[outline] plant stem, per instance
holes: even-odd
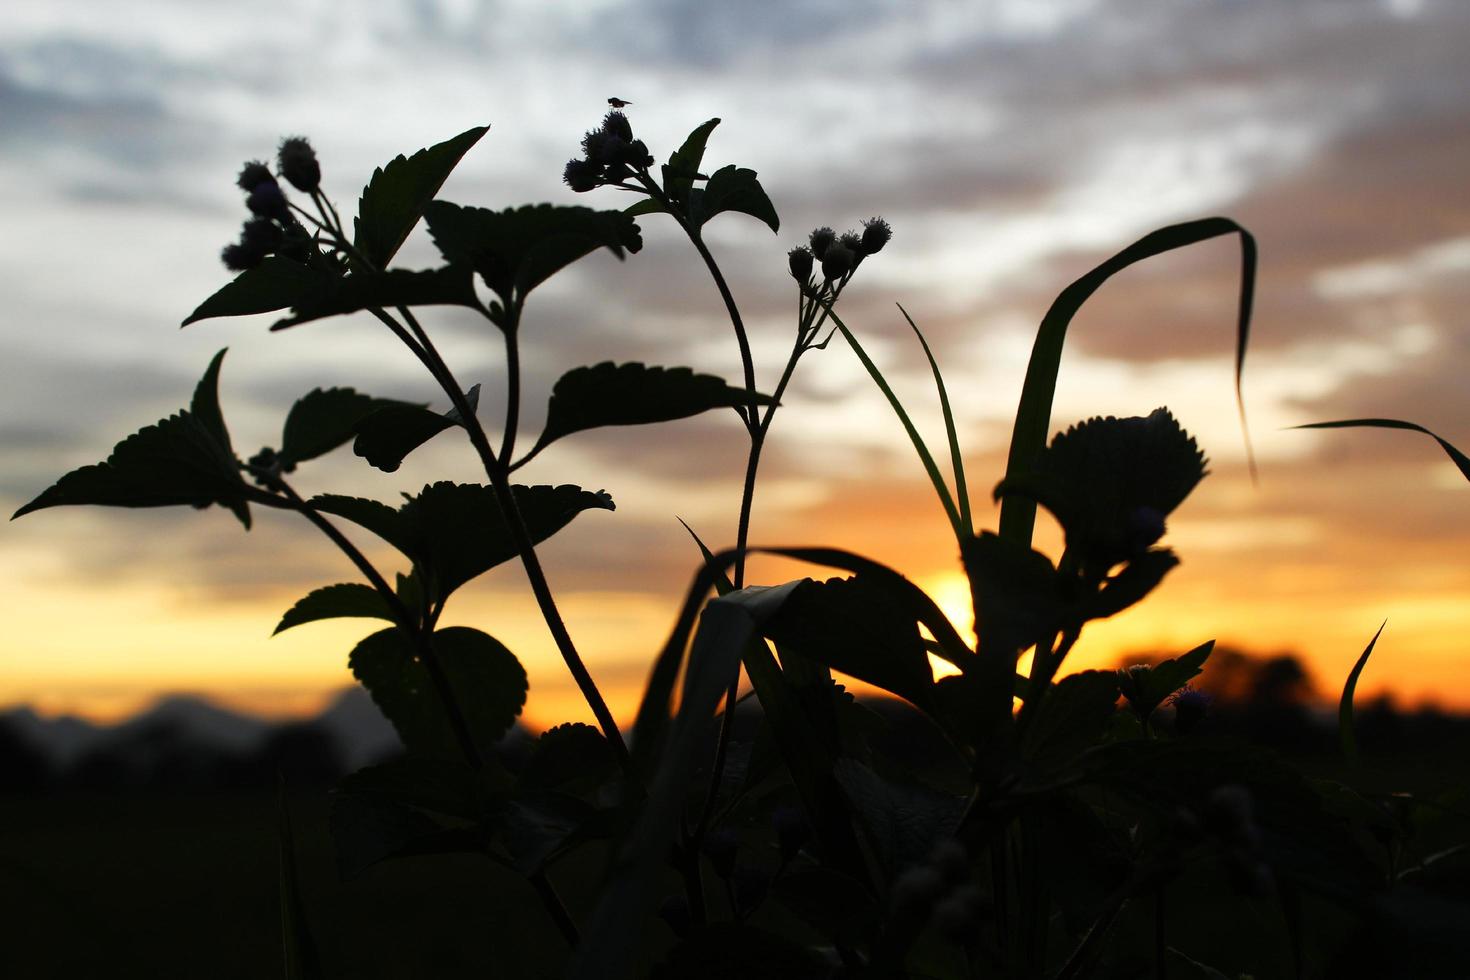
[[[535,551],[534,542],[516,503],[509,479],[509,460],[498,459],[478,418],[451,370],[428,341],[426,332],[406,308],[399,308],[418,340],[411,344],[453,404],[481,461],[520,557],[535,599],[561,655],[623,770],[632,774],[632,762],[625,740],[596,684],[578,653],[557,607],[543,568]],[[390,315],[380,310],[374,310],[375,315],[388,324],[401,339],[414,339]],[[504,329],[508,336],[517,328],[519,305],[507,310],[508,321]],[[518,377],[513,386],[518,390]]]

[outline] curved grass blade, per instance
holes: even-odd
[[[1058,296],[1042,320],[1032,351],[1015,420],[1006,473],[1008,480],[1027,471],[1046,444],[1061,354],[1070,322],[1085,302],[1114,274],[1144,259],[1226,234],[1239,234],[1241,242],[1242,266],[1236,341],[1235,376],[1237,403],[1253,480],[1256,470],[1246,420],[1241,384],[1253,299],[1257,257],[1255,238],[1244,228],[1228,218],[1212,217],[1165,227],[1148,234],[1070,284]],[[999,529],[1001,536],[1029,546],[1034,526],[1036,503],[1015,495],[1002,501]]]
[[[1386,624],[1385,620],[1356,662],[1349,675],[1344,687],[1339,706],[1339,741],[1344,756],[1350,764],[1356,764],[1359,755],[1353,729],[1354,715],[1354,693],[1359,678]]]
[[[1416,431],[1427,435],[1436,440],[1467,480],[1470,480],[1470,457],[1433,432],[1417,424],[1401,420],[1381,418],[1364,418],[1313,423],[1290,427],[1297,429],[1316,429],[1362,427],[1385,428]]]
[[[973,536],[973,523],[961,452],[958,441],[956,428],[946,388],[938,365],[924,336],[901,304],[896,304],[918,339],[930,364],[937,388],[951,454],[959,516],[964,534]]]
[[[958,539],[963,537],[961,517],[953,498],[929,450],[903,407],[877,367],[868,356],[852,332],[848,329],[829,304],[818,300],[836,327],[843,335],[863,365],[887,399],[904,427],[922,462]]]

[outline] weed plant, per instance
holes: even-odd
[[[1064,289],[1041,322],[1015,421],[996,532],[978,529],[941,369],[916,325],[903,313],[930,362],[947,431],[948,477],[838,309],[846,286],[890,244],[891,228],[877,217],[842,235],[822,226],[785,256],[797,304],[792,347],[773,387],[760,386],[739,306],[703,234],[710,221],[730,213],[779,229],[777,212],[751,169],[706,164],[706,143],[720,120],[704,122],[662,166],[617,109],[585,136],[563,179],[576,192],[636,199],[621,209],[536,205],[494,210],[437,200],[442,183],[487,130],[476,128],[379,168],[364,187],[351,231],[322,190],[320,163],[305,138],[283,140],[275,167],[252,161],[238,175],[250,216],[222,259],[237,275],[183,322],[286,311],[270,330],[291,331],[327,317],[365,314],[403,343],[448,401],[444,411],[339,387],[309,391],[288,409],[279,443],[240,458],[216,396],[224,350],[208,366],[187,408],[122,440],[104,462],[68,473],[15,515],[64,504],[225,507],[249,530],[256,507],[289,513],[311,524],[349,559],[360,578],[315,589],[286,611],[276,631],[337,616],[385,621],[349,652],[349,667],[402,737],[404,756],[348,775],[332,793],[331,826],[343,875],[440,854],[492,862],[535,895],[497,935],[534,935],[550,921],[563,941],[503,952],[528,977],[953,978],[1469,976],[1464,797],[1380,796],[1305,777],[1269,750],[1200,732],[1209,701],[1189,686],[1211,653],[1212,641],[1150,666],[1062,673],[1087,624],[1142,602],[1180,561],[1162,542],[1168,518],[1206,474],[1205,454],[1164,407],[1144,417],[1088,419],[1047,441],[1057,370],[1068,326],[1078,309],[1112,274],[1151,256],[1223,235],[1239,239],[1242,260],[1235,354],[1237,394],[1247,346],[1257,251],[1250,233],[1225,217],[1190,221],[1147,235]],[[563,620],[536,546],[589,510],[614,508],[604,491],[513,482],[523,466],[564,439],[599,427],[656,424],[715,410],[735,412],[745,428],[747,462],[733,548],[714,553],[690,530],[693,580],[664,647],[654,654],[634,727],[621,732]],[[928,595],[890,568],[838,547],[751,548],[749,531],[762,451],[798,362],[840,333],[901,419],[946,513],[972,591],[977,636],[967,643]],[[679,367],[613,362],[570,368],[550,390],[545,425],[533,442],[521,434],[521,339],[535,343],[534,288],[601,248],[623,258],[642,248],[640,221],[672,221],[702,260],[729,320],[743,371],[737,384]],[[486,631],[438,625],[454,591],[491,568],[518,561],[557,648],[598,723],[557,725],[515,758],[500,747],[527,698],[527,676],[513,653]],[[484,469],[485,483],[431,482],[399,503],[297,490],[297,470],[343,445],[383,472],[445,431],[466,439]],[[464,386],[419,317],[444,305],[473,310],[505,358],[503,430],[491,434],[479,421],[480,385]],[[329,950],[373,936],[321,936],[320,916],[301,899],[290,818],[283,804],[280,893],[287,977],[341,976]],[[863,680],[910,705],[928,739],[922,766],[896,757],[881,721],[833,676]],[[747,583],[746,557],[760,550],[842,573],[765,588]],[[421,272],[392,267],[395,253],[422,220],[444,262]],[[1056,516],[1066,540],[1056,559],[1031,548],[1037,505]],[[352,539],[376,536],[402,556],[399,569],[379,569]],[[1343,690],[1340,739],[1351,758],[1353,689],[1371,642]],[[750,710],[735,710],[742,673],[755,693]],[[1418,427],[1390,419],[1324,423]],[[1438,440],[1469,479],[1470,460]],[[931,653],[955,669],[936,680]]]

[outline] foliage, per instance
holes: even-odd
[[[579,977],[911,977],[1342,976],[1391,954],[1425,901],[1443,925],[1414,932],[1423,976],[1465,974],[1465,953],[1446,938],[1470,916],[1457,851],[1420,853],[1410,827],[1421,810],[1467,818],[1455,802],[1381,796],[1311,779],[1268,751],[1197,730],[1208,703],[1187,687],[1212,654],[1213,640],[1152,666],[1061,674],[1086,625],[1142,602],[1181,560],[1160,542],[1168,519],[1206,474],[1203,451],[1164,407],[1138,418],[1091,418],[1047,440],[1057,370],[1068,325],[1091,293],[1132,263],[1216,236],[1238,235],[1243,259],[1235,352],[1237,390],[1248,340],[1256,254],[1252,235],[1225,217],[1188,222],[1149,234],[1065,288],[1042,321],[1027,373],[1006,471],[993,492],[1002,505],[998,533],[975,528],[957,425],[936,356],[905,310],[933,374],[944,419],[953,487],[880,371],[835,307],[853,277],[892,237],[881,218],[840,236],[824,226],[786,255],[799,303],[792,348],[771,394],[760,391],[741,312],[702,231],[719,214],[742,214],[777,232],[780,218],[753,171],[729,164],[701,173],[717,118],[697,127],[661,168],[620,110],[587,134],[563,177],[577,193],[613,186],[640,198],[621,211],[536,204],[495,210],[437,200],[440,188],[486,126],[387,163],[365,185],[351,236],[320,186],[320,166],[304,138],[282,143],[279,171],[316,211],[293,204],[263,163],[241,171],[252,217],[223,258],[238,274],[184,321],[289,311],[271,330],[365,312],[408,347],[450,405],[444,412],[339,387],[309,391],[287,411],[279,446],[239,458],[216,396],[223,351],[210,363],[189,407],[121,441],[104,462],[68,473],[15,514],[66,504],[226,507],[249,529],[252,504],[306,519],[354,565],[361,579],[318,587],[284,613],[276,632],[335,617],[383,620],[347,657],[352,671],[402,738],[403,757],[350,774],[333,793],[331,824],[344,879],[385,864],[457,859],[537,896],[499,936],[559,931],[563,941],[503,953],[534,975]],[[561,618],[535,547],[589,511],[614,509],[609,495],[571,485],[512,485],[511,474],[563,438],[605,427],[664,423],[715,410],[735,412],[747,432],[747,473],[734,547],[702,555],[665,647],[655,655],[629,745]],[[838,547],[761,549],[844,574],[763,587],[745,582],[751,507],[763,444],[798,362],[840,332],[901,419],[954,531],[977,619],[973,644],[901,573]],[[642,249],[641,217],[668,216],[703,260],[728,315],[743,365],[740,385],[680,367],[611,362],[568,369],[550,390],[545,427],[527,452],[514,456],[521,397],[519,343],[531,291],[600,248],[622,259]],[[452,594],[483,572],[516,559],[598,726],[558,725],[515,758],[504,743],[527,698],[527,677],[514,653],[486,631],[438,625]],[[416,447],[445,431],[466,437],[487,483],[432,482],[396,506],[347,494],[303,496],[286,477],[347,443],[371,465],[391,474]],[[497,451],[477,416],[481,386],[462,387],[415,312],[449,304],[483,315],[506,350],[506,425]],[[280,896],[286,976],[338,976],[298,881],[291,821],[282,802]],[[885,722],[846,691],[839,674],[904,700],[934,742],[918,767],[904,761],[881,736]],[[421,219],[445,264],[416,272],[387,266]],[[380,538],[403,561],[392,581],[338,528],[341,521]],[[1036,505],[1058,518],[1066,545],[1055,559],[1031,547]],[[1341,702],[1342,746],[1354,757],[1353,692],[1373,642],[1350,675]],[[1261,926],[1223,954],[1206,927],[1243,917]],[[1321,424],[1426,429],[1393,419]],[[750,712],[737,711],[742,672],[754,689]],[[1468,476],[1464,454],[1433,436]],[[955,668],[936,679],[931,654]],[[482,304],[475,278],[496,298]]]

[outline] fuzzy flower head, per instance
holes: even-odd
[[[807,246],[800,246],[788,252],[788,263],[792,277],[800,283],[806,283],[813,271],[814,259],[812,251]]]
[[[277,156],[278,170],[294,188],[305,193],[311,193],[319,188],[321,177],[320,165],[314,150],[306,138],[297,136],[284,139],[280,145]]]
[[[853,253],[855,257],[859,257],[865,254],[861,237],[856,231],[850,230],[838,237],[838,243]]]
[[[891,238],[892,233],[890,225],[881,217],[873,217],[864,221],[861,239],[863,251],[867,254],[874,254],[881,250]]]
[[[857,256],[853,251],[838,241],[830,245],[825,249],[821,262],[823,275],[826,280],[837,280],[848,274],[856,264]]]
[[[251,213],[260,217],[279,220],[285,222],[290,220],[289,209],[285,197],[278,184],[273,180],[267,183],[261,183],[251,190],[246,202],[247,206]]]
[[[236,180],[236,185],[242,190],[249,193],[262,183],[275,183],[275,178],[266,164],[260,161],[250,161],[244,164]]]
[[[1208,714],[1214,698],[1208,693],[1187,685],[1169,696],[1168,703],[1175,708],[1175,730],[1182,735],[1194,730]]]
[[[607,113],[603,120],[602,131],[615,135],[625,142],[632,142],[633,136],[631,125],[626,115],[620,111],[614,110]]]
[[[836,241],[836,234],[832,228],[824,226],[816,229],[811,232],[809,241],[811,250],[817,260],[824,259],[828,248]]]
[[[601,183],[602,167],[593,161],[585,159],[572,159],[566,165],[563,177],[564,181],[573,191],[581,193],[593,190]]]

